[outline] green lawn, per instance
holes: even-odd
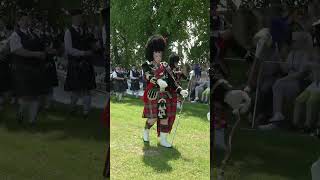
[[[311,180],[311,174],[310,170],[312,163],[316,161],[320,156],[320,143],[319,139],[307,136],[304,136],[288,132],[279,131],[265,132],[238,130],[234,137],[233,152],[227,167],[226,179],[231,180],[240,180],[244,179],[249,180]]]
[[[0,114],[0,179],[11,180],[93,180],[102,179],[102,173],[104,165],[106,150],[106,130],[101,126],[100,115],[102,110],[94,110],[88,120],[84,120],[81,116],[74,115],[72,116],[68,115],[66,105],[59,105],[55,110],[47,113],[41,112],[37,126],[34,128],[18,124],[15,118],[15,112],[13,106],[7,106]]]
[[[312,163],[316,161],[320,156],[320,140],[309,136],[302,136],[301,134],[285,131],[287,130],[265,132],[257,131],[246,131],[238,129],[233,138],[232,154],[226,170],[225,180],[311,180],[311,174],[310,170]],[[242,62],[228,62],[231,68],[233,73],[229,81],[236,87],[240,87],[245,81],[246,64]],[[248,128],[247,120],[243,117],[241,127]],[[223,154],[215,153],[216,158],[223,158]]]
[[[209,121],[205,118],[209,107],[206,105],[186,103],[183,110],[178,130],[174,142],[174,148],[169,149],[158,146],[155,125],[150,134],[151,138],[150,145],[144,144],[142,138],[142,134],[146,119],[142,119],[143,102],[139,99],[125,98],[124,102],[120,103],[111,100],[111,175],[112,179],[189,179],[209,179],[210,169],[210,144]],[[172,134],[168,139],[171,141]],[[174,129],[177,123],[175,123]]]

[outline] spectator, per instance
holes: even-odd
[[[273,117],[269,120],[271,124],[264,126],[259,127],[263,129],[268,128],[273,128],[277,126],[276,123],[285,119],[283,112],[282,106],[284,105],[284,100],[294,99],[305,87],[304,80],[308,74],[308,69],[307,71],[306,65],[310,59],[308,49],[312,48],[312,38],[310,34],[305,32],[293,32],[293,45],[292,49],[289,54],[287,62],[284,68],[288,75],[276,81],[276,82],[273,86]]]
[[[208,74],[204,71],[202,72],[201,73],[201,77],[197,83],[198,84],[195,88],[195,98],[193,102],[195,102],[199,101],[200,98],[199,97],[206,88],[210,86],[209,78]]]
[[[255,59],[252,66],[250,70],[250,74],[247,82],[247,86],[244,91],[250,92],[254,87],[259,93],[259,98],[257,102],[256,111],[258,115],[257,117],[257,121],[260,121],[266,118],[266,116],[272,113],[272,86],[279,76],[280,72],[280,68],[279,64],[272,62],[279,62],[280,60],[279,54],[276,47],[273,43],[269,28],[262,28],[254,37],[254,41],[256,45]],[[259,82],[259,87],[256,87],[257,77]]]
[[[132,91],[132,95],[136,95],[134,96],[138,97],[140,88],[140,83],[139,78],[140,80],[140,74],[138,70],[137,70],[135,66],[133,66],[131,71],[130,72],[131,87],[130,88]]]
[[[112,79],[114,79],[114,91],[116,92],[116,96],[118,101],[122,101],[123,96],[127,88],[126,85],[127,84],[124,72],[122,71],[120,67],[116,67],[115,71],[112,74]]]

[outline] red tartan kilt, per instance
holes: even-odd
[[[158,100],[147,100],[149,99],[145,100],[144,105],[143,118],[158,118]],[[177,103],[177,98],[175,97],[171,98],[165,98],[166,100],[166,112],[169,119],[174,119],[171,117],[175,117],[176,113]]]
[[[215,104],[214,106],[213,117],[213,124],[215,129],[226,128],[227,124],[226,119],[225,112],[222,106],[220,105]]]
[[[170,109],[171,113],[171,116],[169,116],[168,121],[170,132],[172,128],[175,120],[176,118],[177,105],[177,101],[178,99],[176,95],[175,97],[174,97],[171,99],[170,100],[171,102],[170,103],[174,105],[172,106],[171,107],[171,111]]]

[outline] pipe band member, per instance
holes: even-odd
[[[146,48],[146,57],[147,61],[141,66],[144,72],[144,75],[147,81],[147,86],[144,92],[143,101],[144,99],[144,105],[143,118],[147,118],[143,136],[144,142],[149,142],[149,131],[152,126],[157,122],[158,128],[158,134],[160,137],[160,145],[168,148],[173,146],[167,141],[167,134],[170,133],[172,126],[170,126],[169,121],[172,117],[176,116],[176,112],[174,110],[173,94],[179,94],[184,97],[188,97],[188,91],[181,88],[175,79],[172,71],[170,67],[166,62],[162,62],[162,58],[166,45],[165,39],[162,36],[156,35],[150,38],[147,43]]]

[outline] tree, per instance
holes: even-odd
[[[180,55],[183,55],[182,51],[186,55],[185,59],[191,63],[204,61],[208,60],[209,52],[209,3],[205,0],[153,0],[145,1],[123,0],[118,0],[116,1],[111,1],[111,46],[112,50],[111,56],[114,63],[127,67],[133,64],[139,64],[145,61],[144,56],[144,46],[150,36],[156,34],[161,34],[167,38],[169,47],[167,52],[170,52],[174,47],[178,49]],[[190,39],[193,38],[194,43],[190,45]],[[169,54],[165,54],[166,58]]]

